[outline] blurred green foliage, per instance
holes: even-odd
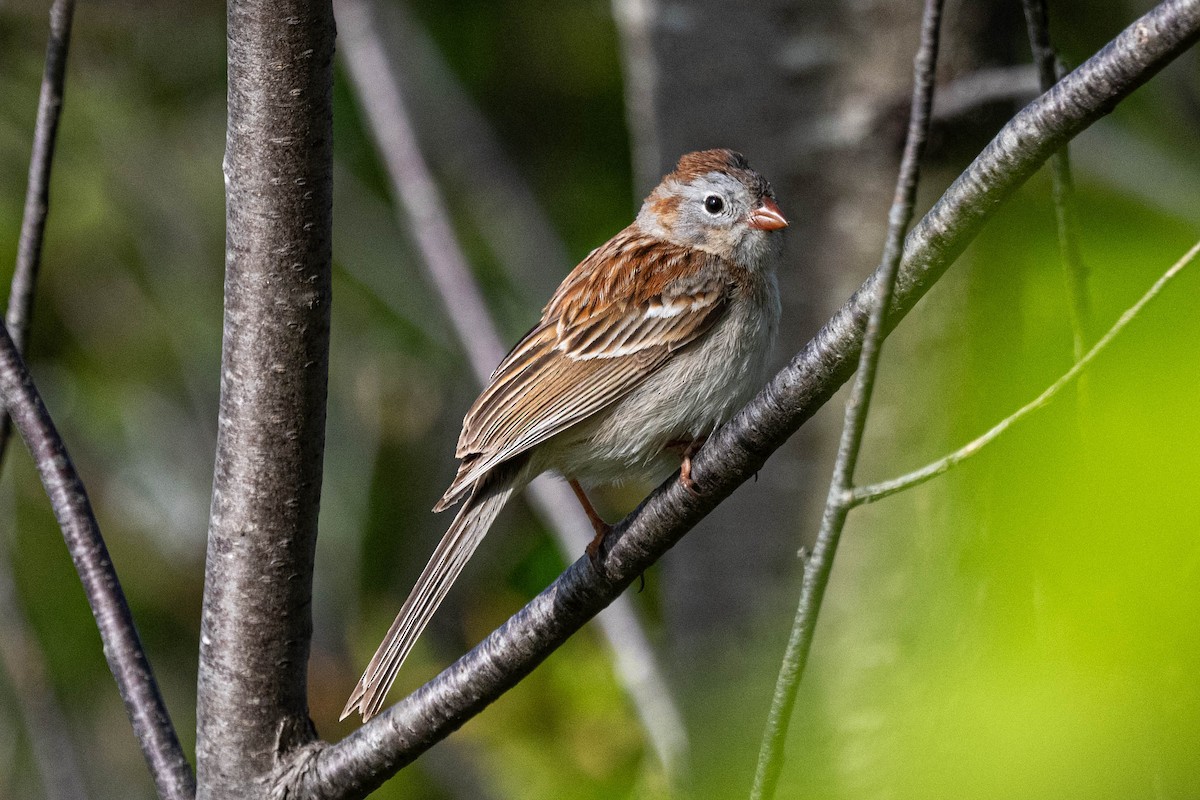
[[[1164,292],[1072,389],[949,476],[852,514],[801,693],[781,795],[833,798],[914,797],[1180,798],[1200,796],[1200,593],[1200,414],[1200,268],[1192,268]],[[193,747],[195,664],[218,384],[223,253],[224,11],[218,4],[82,4],[77,18],[30,361],[36,378],[82,472],[185,747]],[[342,77],[337,87],[336,295],[326,481],[315,602],[311,714],[327,739],[350,731],[336,713],[445,521],[427,512],[450,476],[458,421],[475,390],[409,244],[390,212],[386,181]],[[1037,393],[1069,366],[1070,336],[1047,182],[1040,176],[1020,193],[889,343],[860,479],[882,478],[916,467],[973,437]],[[633,204],[615,36],[607,4],[512,0],[419,1],[414,8],[502,137],[576,258],[626,223]],[[665,783],[595,633],[588,629],[474,722],[386,785],[378,797],[612,798],[664,796]],[[50,663],[53,688],[68,713],[96,797],[151,797],[151,788],[100,650],[90,614],[27,455],[13,447],[0,492],[0,524],[28,616]],[[1141,91],[1106,126],[1109,139],[1080,139],[1076,153],[1117,141],[1137,144],[1146,181],[1134,186],[1081,154],[1079,205],[1097,335],[1196,239],[1196,211],[1154,196],[1163,175],[1196,189],[1195,120],[1169,89],[1195,78],[1194,61]],[[499,623],[556,574],[562,561],[534,519],[521,508],[506,516],[401,675],[399,691],[413,688]],[[790,609],[772,609],[762,625],[779,633],[743,659],[758,663],[753,675],[686,700],[725,747],[697,753],[690,781],[697,798],[744,796],[769,694],[762,677],[778,663]],[[44,7],[25,1],[0,9],[0,253],[14,254],[45,36]],[[527,325],[544,298],[527,296],[464,222],[464,239],[511,336]],[[7,685],[0,686],[0,798],[41,796]],[[1055,11],[1075,61],[1103,42],[1129,15],[1107,19],[1083,1]],[[641,602],[650,621],[661,590],[654,573]],[[668,668],[704,672],[704,661]]]
[[[1099,798],[1194,796],[1200,788],[1200,694],[1195,685],[1200,653],[1194,622],[1200,612],[1200,501],[1194,488],[1199,469],[1200,317],[1195,312],[1200,270],[1185,272],[1121,335],[1076,385],[949,475],[852,516],[840,562],[861,563],[854,551],[883,548],[868,560],[882,575],[835,573],[790,751],[796,760],[789,773],[796,796],[913,798],[933,796]],[[962,327],[958,345],[941,354],[958,362],[950,391],[901,401],[905,413],[947,421],[941,439],[890,457],[881,474],[892,475],[924,463],[976,436],[1034,396],[1069,366],[1070,342],[1046,180],[1038,179],[1000,213],[968,255],[968,305],[943,311]],[[1188,248],[1197,230],[1083,182],[1080,197],[1096,319],[1106,327]],[[903,393],[919,377],[892,373],[882,392]]]

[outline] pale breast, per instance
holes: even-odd
[[[541,455],[546,467],[590,483],[661,478],[679,466],[679,451],[663,453],[668,444],[707,436],[730,417],[763,386],[767,358],[778,328],[781,307],[774,277],[767,277],[753,294],[733,302],[725,315],[703,338],[681,351],[623,399],[589,421],[561,434]]]

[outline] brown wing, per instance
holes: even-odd
[[[674,352],[700,337],[720,318],[727,305],[729,287],[714,256],[653,240],[631,226],[582,262],[562,284],[544,310],[541,322],[510,352],[465,417],[456,455],[464,461],[457,476],[436,508],[440,510],[460,500],[475,481],[499,463],[529,449],[616,402],[669,360]]]

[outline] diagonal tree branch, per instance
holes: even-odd
[[[908,129],[889,218],[887,236],[854,381],[845,408],[843,427],[820,527],[811,555],[804,563],[801,592],[794,621],[781,664],[759,752],[751,794],[753,800],[774,797],[784,758],[783,750],[800,683],[803,676],[838,545],[851,506],[849,498],[873,394],[878,365],[886,335],[885,320],[892,302],[904,244],[904,237],[912,217],[922,157],[928,135],[933,99],[943,0],[926,0],[920,34],[920,43],[914,61],[914,76]]]
[[[161,798],[190,798],[194,793],[194,778],[166,710],[84,488],[22,360],[29,331],[49,205],[49,187],[58,126],[62,108],[66,66],[75,1],[55,0],[50,10],[50,31],[38,108],[23,217],[4,328],[0,333],[0,465],[6,452],[14,421],[33,455],[97,623],[106,656]],[[45,687],[28,685],[19,678],[11,656],[4,659],[14,680],[48,796],[83,797],[84,788],[60,711]],[[8,575],[10,564],[5,556],[0,567],[3,571],[6,647],[19,653],[36,647],[36,642],[20,623],[20,608]],[[34,652],[29,660],[41,663]]]
[[[227,205],[225,308],[219,422],[205,577],[198,686],[197,773],[200,798],[262,798],[263,782],[281,756],[314,737],[308,717],[306,683],[312,623],[311,593],[325,432],[331,291],[333,13],[329,0],[231,0],[228,10],[229,75],[227,144],[224,165]]]
[[[75,2],[71,0],[55,0],[50,11],[50,26],[45,67],[42,80],[17,258],[12,278],[5,323],[18,353],[24,353],[32,315],[34,295],[49,205],[49,187],[57,130],[62,107],[67,55]],[[12,422],[6,408],[0,405],[0,467],[3,463],[11,432]]]
[[[343,53],[354,87],[396,194],[401,224],[409,229],[423,257],[426,270],[439,296],[452,308],[449,316],[475,374],[489,375],[507,351],[498,334],[457,241],[438,188],[422,158],[400,88],[375,29],[376,24],[370,7],[362,0],[337,0],[336,11]]]
[[[445,56],[407,5],[389,5],[386,9],[375,2],[376,32],[388,44],[387,54],[406,87],[411,86],[412,99],[409,108],[418,137],[451,193],[462,203],[471,224],[517,286],[539,297],[552,291],[561,275],[573,265],[566,247],[532,189],[491,124],[446,61]]]
[[[401,89],[379,34],[371,4],[365,0],[338,0],[336,9],[343,54],[362,107],[391,179],[401,221],[412,231],[423,256],[422,262],[443,302],[456,333],[467,352],[473,372],[480,383],[486,383],[494,367],[504,356],[505,348],[457,240],[439,191],[422,157]],[[600,626],[614,653],[618,677],[631,698],[656,754],[668,774],[677,774],[687,747],[683,725],[668,685],[629,598],[620,598],[599,617]],[[542,480],[529,487],[533,505],[552,530],[568,562],[583,552],[591,537],[589,524],[565,484]]]
[[[135,627],[118,578],[101,535],[86,492],[61,439],[7,330],[0,328],[0,394],[35,461],[95,617],[104,646],[104,652],[161,798],[186,800],[194,795],[194,779],[173,727]]]
[[[360,798],[511,688],[625,588],[740,484],[751,477],[780,445],[822,405],[851,374],[860,349],[865,322],[879,276],[878,270],[747,407],[713,436],[693,461],[693,476],[703,493],[694,497],[676,481],[667,481],[616,528],[600,571],[585,558],[574,563],[556,581],[484,641],[426,685],[337,744],[308,748],[276,788],[293,798]],[[895,326],[954,261],[994,211],[1060,147],[1105,114],[1200,37],[1200,0],[1169,0],[1152,9],[1081,66],[1015,116],[908,235],[888,324]]]
[[[0,652],[0,658],[9,674],[33,755],[48,798],[72,798],[85,796],[84,784],[64,716],[47,682],[41,647],[25,620],[25,611],[16,592],[5,542],[0,542]],[[55,0],[50,10],[46,61],[40,90],[23,216],[5,323],[19,354],[25,352],[49,202],[49,185],[58,124],[61,113],[74,0]],[[5,404],[0,401],[0,465],[2,469],[12,430],[12,421]]]
[[[1200,253],[1200,243],[1197,243],[1158,279],[1135,304],[1125,311],[1104,335],[1060,377],[1035,398],[999,422],[983,434],[949,454],[920,468],[895,478],[868,485],[857,487],[852,491],[850,501],[853,506],[874,502],[921,484],[944,473],[977,453],[1029,414],[1045,406],[1064,388],[1081,375],[1084,370],[1172,279]]]

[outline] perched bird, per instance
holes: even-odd
[[[773,268],[786,222],[769,184],[738,152],[716,149],[687,154],[648,196],[633,223],[590,254],[567,276],[543,310],[541,320],[505,357],[465,417],[456,453],[461,462],[457,475],[434,511],[464,502],[349,699],[341,718],[359,709],[364,721],[377,714],[401,664],[505,503],[538,474],[551,469],[568,479],[597,533],[587,551],[595,562],[608,526],[593,509],[581,485],[662,478],[679,463],[682,483],[694,491],[690,459],[707,436],[745,403],[764,380],[765,359],[778,327],[781,307]]]

